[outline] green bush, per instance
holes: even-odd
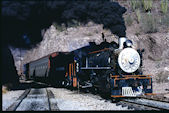
[[[146,11],[151,11],[153,2],[152,0],[142,0],[143,6],[145,11],[148,12]]]
[[[141,19],[141,13],[139,9],[136,10],[137,22],[140,23]]]
[[[135,33],[136,36],[139,36],[140,35],[140,31],[138,30],[136,30]]]
[[[66,24],[62,23],[63,24],[59,24],[55,22],[53,24],[57,30],[61,32],[66,30],[68,26],[69,27],[76,27],[82,25],[82,23],[81,23],[76,20],[73,19]]]
[[[167,13],[168,7],[168,0],[161,0],[161,10],[164,14]]]
[[[139,8],[141,8],[142,4],[143,3],[139,0],[130,0],[130,2],[129,3],[133,11],[134,11]]]
[[[155,17],[150,13],[146,14],[145,14],[141,20],[142,20],[141,23],[141,28],[144,33],[152,33],[157,32],[158,28],[157,30],[157,21],[156,17]]]
[[[66,30],[66,28],[65,24],[60,25],[54,22],[53,24],[56,29],[61,32],[65,30]]]
[[[130,7],[131,5],[133,12],[136,8],[136,0],[131,0],[130,3]]]
[[[68,25],[67,23],[68,27],[76,27],[81,25],[81,23],[76,20],[72,19],[69,23],[68,21]]]
[[[165,14],[167,15],[163,15],[161,19],[161,23],[160,24],[168,27],[169,29],[169,14]]]
[[[125,19],[125,22],[127,26],[131,26],[133,22],[133,20],[131,16],[132,15],[127,15]]]

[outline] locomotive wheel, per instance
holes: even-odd
[[[111,89],[110,84],[110,75],[111,71],[109,70],[107,71],[106,72],[103,77],[104,81],[103,80],[104,88],[104,92],[107,92],[105,93],[109,95],[110,93],[110,87]]]
[[[97,94],[98,92],[98,88],[97,87],[94,87],[90,88],[90,90],[93,94]]]

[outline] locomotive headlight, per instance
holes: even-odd
[[[140,65],[140,56],[136,50],[132,48],[125,48],[125,49],[121,51],[118,58],[118,62],[120,67],[124,72],[131,73],[135,72],[139,67]]]
[[[127,40],[125,43],[125,44],[127,47],[131,47],[133,44],[131,40]]]

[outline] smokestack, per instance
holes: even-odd
[[[118,50],[123,49],[124,45],[123,47],[124,42],[128,39],[125,37],[120,37],[118,40],[119,46]]]

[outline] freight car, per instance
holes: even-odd
[[[71,52],[56,52],[49,55],[38,60],[26,64],[29,65],[27,70],[30,78],[36,79],[37,78],[44,78],[48,83],[53,84],[60,86],[70,87],[84,89],[89,89],[96,92],[97,91],[110,95],[114,98],[121,97],[135,97],[139,95],[146,94],[152,94],[152,77],[149,75],[143,75],[141,67],[142,65],[142,51],[133,49],[132,46],[133,46],[132,41],[124,37],[118,39],[118,44],[114,42],[109,43],[105,41],[98,45],[93,42],[91,42],[89,46],[86,46]]]

